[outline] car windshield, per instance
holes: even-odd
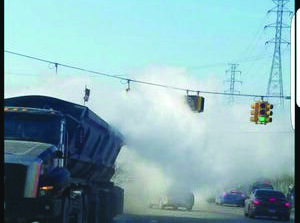
[[[60,126],[61,118],[56,116],[43,115],[39,114],[24,113],[16,112],[5,112],[5,139],[17,140],[32,141],[42,142],[57,145],[59,144],[60,136]]]
[[[278,198],[285,198],[285,195],[282,193],[278,191],[269,190],[271,191],[265,190],[257,190],[255,194],[256,197],[267,198],[271,197]]]

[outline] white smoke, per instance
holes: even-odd
[[[120,130],[126,138],[126,148],[120,152],[117,162],[125,169],[126,179],[123,183],[127,207],[138,208],[144,207],[163,193],[170,187],[183,187],[198,193],[197,197],[203,199],[209,196],[208,191],[213,192],[219,188],[229,184],[243,184],[260,177],[271,177],[283,174],[294,174],[294,134],[291,128],[288,105],[284,111],[274,110],[273,122],[267,125],[256,125],[250,122],[250,106],[252,99],[245,99],[232,106],[227,106],[225,96],[205,95],[205,107],[203,113],[193,113],[184,102],[184,96],[186,92],[131,83],[131,89],[127,94],[125,90],[127,86],[103,78],[55,77],[42,79],[39,85],[24,84],[23,88],[14,88],[13,83],[6,83],[5,93],[6,97],[21,95],[39,94],[56,97],[78,103],[83,104],[84,85],[91,89],[90,101],[86,104],[93,111]],[[165,67],[152,67],[144,71],[135,78],[152,82],[193,89],[220,91],[222,81],[215,77],[205,80],[189,77],[184,69]]]

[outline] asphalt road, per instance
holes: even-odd
[[[115,218],[114,223],[216,223],[214,222],[223,223],[245,223],[249,222],[256,223],[268,223],[272,222],[274,223],[287,222],[285,221],[280,221],[276,218],[256,217],[256,219],[250,219],[244,216],[243,207],[223,206],[217,206],[214,204],[209,204],[201,208],[195,208],[190,212],[182,210],[172,210],[148,209],[144,210],[144,213],[126,213]],[[292,210],[290,222],[294,222],[294,213]]]

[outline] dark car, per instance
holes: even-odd
[[[253,218],[256,216],[262,216],[277,217],[280,219],[288,221],[290,218],[290,204],[287,199],[285,195],[281,192],[276,190],[264,189],[257,189],[251,193],[248,199],[245,200],[244,215]]]
[[[268,183],[255,183],[257,184],[252,184],[254,185],[250,186],[249,190],[249,194],[255,190],[258,189],[268,189],[272,190],[274,189],[272,185]]]
[[[244,202],[246,198],[246,197],[245,193],[236,190],[232,190],[229,192],[224,192],[216,197],[215,203],[218,205],[228,204],[240,206],[244,206]]]

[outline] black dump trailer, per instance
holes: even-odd
[[[112,221],[113,217],[123,212],[123,202],[124,190],[110,181],[114,173],[114,164],[120,150],[124,143],[123,136],[114,128],[86,107],[59,99],[46,96],[21,96],[4,99],[5,123],[5,190],[4,194],[5,218],[6,222],[27,221],[52,222],[100,223],[98,222],[108,223]]]

